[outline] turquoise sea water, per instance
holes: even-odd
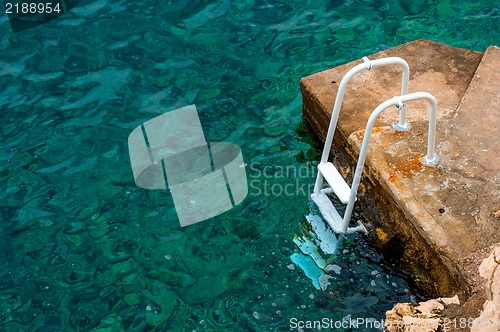
[[[324,255],[341,270],[331,272],[327,289],[317,290],[301,268],[291,261],[290,256],[299,251],[293,240],[295,235],[308,235],[305,217],[309,212],[307,189],[314,181],[313,163],[319,159],[319,147],[302,126],[299,78],[420,37],[482,52],[491,44],[499,45],[499,6],[495,1],[312,1],[97,1],[81,1],[71,12],[44,25],[13,34],[5,14],[0,19],[0,331],[289,331],[291,319],[304,320],[370,318],[380,320],[396,302],[414,300],[413,293],[391,262],[384,261],[361,236],[349,238],[339,255]],[[171,196],[164,191],[144,190],[134,185],[126,138],[135,127],[160,114],[190,104],[196,104],[207,141],[229,141],[241,146],[250,183],[248,197],[237,207],[217,217],[181,229]],[[303,171],[283,175],[284,166]],[[288,184],[292,184],[289,194],[278,191]]]

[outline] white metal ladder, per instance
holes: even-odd
[[[368,232],[362,223],[358,221],[358,226],[348,228],[364,164],[373,127],[376,119],[381,112],[390,106],[395,105],[400,111],[399,122],[393,126],[396,130],[405,131],[409,129],[409,125],[406,121],[406,101],[418,99],[427,99],[431,105],[429,125],[428,148],[427,156],[422,160],[426,165],[433,166],[438,159],[434,152],[436,119],[436,101],[430,94],[423,92],[408,94],[409,68],[407,62],[400,58],[392,57],[371,61],[364,57],[362,63],[349,70],[340,83],[320,163],[318,165],[318,172],[314,192],[311,197],[319,208],[322,215],[336,233],[349,234],[359,231]],[[351,189],[332,163],[328,162],[328,158],[345,89],[349,80],[359,71],[389,64],[399,64],[403,67],[402,84],[402,96],[393,98],[379,105],[371,115],[368,121]],[[348,205],[342,218],[326,194],[335,193],[342,203]],[[329,188],[321,189],[324,178],[330,186]]]

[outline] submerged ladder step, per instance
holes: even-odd
[[[316,203],[323,217],[327,222],[335,233],[343,233],[342,227],[344,223],[343,219],[331,201],[326,195],[329,191],[330,187],[326,189],[322,189],[319,193],[315,193],[311,195],[312,200]],[[351,234],[360,231],[368,235],[368,232],[365,226],[358,220],[357,222],[357,226],[353,227],[348,227],[345,232],[347,234]]]
[[[324,218],[336,234],[337,233],[341,233],[342,231],[343,218],[340,215],[328,197],[326,196],[323,190],[318,193],[312,194],[311,197],[314,202],[315,202]]]
[[[318,165],[318,169],[331,187],[333,191],[343,204],[348,204],[351,189],[335,167],[330,161],[326,163],[321,163]]]

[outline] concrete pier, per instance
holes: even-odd
[[[400,259],[414,274],[416,283],[435,296],[452,296],[457,294],[464,300],[470,295],[472,281],[460,267],[473,253],[500,241],[500,109],[500,49],[492,45],[484,53],[455,48],[429,41],[418,40],[367,56],[371,60],[392,56],[399,56],[408,62],[410,69],[409,92],[428,92],[436,98],[438,107],[436,151],[440,159],[436,166],[430,167],[421,163],[421,158],[426,154],[429,104],[423,101],[408,102],[407,119],[412,126],[408,132],[395,131],[391,126],[398,121],[399,111],[393,106],[382,113],[373,132],[364,171],[363,181],[358,194],[358,202],[364,210],[364,220],[375,243],[384,251]],[[350,182],[369,115],[381,102],[401,94],[401,69],[397,64],[359,72],[350,82],[346,91],[334,139],[333,162]],[[338,67],[305,77],[300,81],[303,100],[303,115],[320,140],[324,141],[339,84],[346,72],[361,61],[357,60]]]

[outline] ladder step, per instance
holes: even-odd
[[[320,171],[324,178],[328,183],[331,187],[336,195],[344,205],[348,203],[351,189],[340,174],[333,164],[329,162],[325,163],[320,163],[318,166],[319,171]]]
[[[330,199],[326,196],[324,192],[320,191],[319,193],[313,193],[311,196],[312,200],[315,202],[324,218],[328,223],[335,233],[341,233],[342,231],[343,219],[333,205]]]

